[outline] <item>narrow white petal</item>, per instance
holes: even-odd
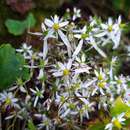
[[[108,24],[110,27],[113,23],[112,18],[108,18]]]
[[[59,23],[59,26],[62,27],[66,26],[69,22],[67,21],[65,22]]]
[[[43,32],[46,31],[46,28],[44,23],[42,23],[41,26],[41,28]]]
[[[95,43],[93,44],[92,44],[95,49],[95,51],[96,49],[98,53],[105,58],[107,57],[105,53],[96,45],[96,43]]]
[[[58,23],[59,22],[59,18],[56,14],[54,17],[54,23]]]
[[[65,66],[60,62],[57,63],[60,68],[60,69],[64,70],[65,68]]]
[[[119,46],[120,42],[121,32],[120,31],[118,32],[114,35],[115,34],[111,35],[112,40],[114,43],[113,49],[115,49]]]
[[[75,58],[81,50],[83,45],[83,40],[80,40],[80,41],[77,47],[76,46],[76,50],[74,52],[72,57]]]
[[[31,32],[28,32],[28,33],[33,35],[42,36],[43,34],[39,32],[33,32],[35,33]]]
[[[40,97],[36,96],[34,103],[34,106],[35,108],[38,101],[38,98]]]
[[[102,29],[107,29],[109,27],[105,24],[101,24]]]
[[[70,69],[72,65],[72,61],[74,60],[70,59],[69,60],[67,64],[67,69]]]
[[[54,23],[49,19],[46,18],[44,22],[48,27],[52,27]]]
[[[53,75],[55,77],[59,77],[63,75],[63,72],[54,72]]]
[[[44,40],[43,49],[43,59],[46,59],[48,51],[48,48],[47,39]]]
[[[99,32],[99,33],[94,35],[94,36],[99,38],[105,36],[107,33],[107,31],[103,31],[105,32]]]
[[[75,69],[75,74],[85,73],[89,73],[89,70],[86,68],[78,68],[80,69]]]
[[[121,24],[121,18],[122,20],[121,16],[121,14],[118,18],[118,24]]]
[[[36,91],[30,88],[31,91],[35,94],[36,94]]]
[[[81,38],[81,34],[75,34],[74,37],[80,39]]]
[[[60,30],[58,30],[58,33],[60,37],[64,43],[68,48],[72,48],[71,47],[70,43],[66,35]]]

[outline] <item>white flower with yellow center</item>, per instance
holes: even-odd
[[[115,127],[119,129],[121,129],[123,124],[125,124],[123,122],[127,119],[123,118],[125,115],[125,113],[122,113],[116,117],[113,117],[111,121],[112,122],[106,125],[105,129],[110,130],[114,129],[112,128]]]
[[[71,51],[71,46],[69,41],[67,37],[63,32],[63,31],[68,24],[69,22],[68,21],[62,22],[62,19],[58,19],[60,18],[56,15],[55,14],[54,19],[52,16],[52,20],[46,18],[44,22],[46,26],[48,26],[49,31],[48,32],[47,36],[44,38],[47,39],[55,33],[57,34],[55,35],[59,35],[64,44],[67,46],[68,52],[70,55]]]
[[[87,28],[85,25],[82,29],[78,30],[74,30],[75,33],[78,33],[74,35],[74,37],[80,40],[79,43],[76,48],[74,52],[72,57],[76,57],[81,50],[84,42],[89,40],[89,33],[87,33]]]
[[[99,72],[95,70],[94,70],[96,77],[97,80],[96,81],[93,85],[94,87],[94,89],[92,93],[92,96],[96,94],[98,93],[96,92],[98,92],[103,95],[105,95],[105,93],[104,93],[107,88],[108,84],[107,83],[107,79],[106,75],[103,71],[101,67],[100,69],[100,72]]]
[[[122,92],[127,91],[127,79],[122,75],[118,76],[120,77],[114,76],[114,81],[112,81],[112,84],[116,86],[115,87],[117,92],[117,94],[124,93]]]
[[[19,108],[21,107],[17,104],[18,100],[18,99],[14,97],[13,93],[9,92],[8,94],[5,90],[3,93],[0,93],[0,102],[4,103],[6,109],[9,105],[9,107],[14,107]]]
[[[35,108],[37,104],[40,97],[42,100],[44,91],[43,89],[41,90],[40,90],[36,87],[35,86],[35,90],[31,88],[30,89],[31,92],[35,95],[35,99],[33,107],[34,106]]]
[[[64,63],[64,64],[60,62],[57,63],[58,66],[57,69],[53,69],[51,70],[53,73],[54,78],[55,77],[68,76],[69,76],[70,72],[71,73],[72,59],[71,59],[67,62],[69,63]]]
[[[75,61],[76,60],[77,61],[73,64],[75,68],[74,72],[75,70],[75,74],[85,73],[89,73],[89,70],[92,68],[88,66],[85,62],[86,62],[86,58],[85,54],[82,54],[81,59],[80,57],[76,57]]]
[[[87,27],[85,26],[80,30],[75,30],[74,32],[78,33],[74,35],[74,37],[80,40],[79,43],[76,48],[72,56],[74,58],[78,55],[82,48],[84,42],[89,43],[92,47],[90,48],[93,48],[102,56],[106,58],[106,54],[99,48],[97,44],[98,44],[98,41],[97,43],[92,35],[92,32],[87,30]]]
[[[101,67],[99,72],[96,70],[94,70],[94,72],[96,76],[99,81],[104,80],[106,80],[106,76],[105,71],[104,73],[102,68]]]
[[[108,22],[106,24],[102,23],[101,26],[102,29],[100,33],[94,36],[98,37],[102,37],[106,36],[108,37],[104,39],[103,45],[107,44],[110,40],[111,41],[114,43],[113,49],[115,49],[119,46],[121,34],[121,27],[120,29],[121,22],[121,18],[120,15],[116,23],[113,22],[112,18],[108,18]]]

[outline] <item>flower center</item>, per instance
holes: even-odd
[[[120,129],[121,127],[122,129],[122,126],[118,119],[115,119],[113,122],[114,126],[115,126]]]
[[[42,93],[39,91],[38,90],[36,94],[38,97],[42,97]]]
[[[69,75],[70,71],[68,69],[64,69],[63,72],[64,76],[65,76]]]
[[[108,28],[108,30],[110,33],[113,29],[112,25],[111,24]]]
[[[70,103],[69,106],[70,109],[73,110],[75,109],[75,105],[72,103]]]
[[[11,99],[7,97],[5,101],[6,106],[7,105],[10,105],[11,103]]]
[[[85,33],[81,35],[81,38],[84,39],[88,37],[89,35],[86,33]]]
[[[104,81],[100,82],[98,84],[99,89],[100,88],[104,88],[106,84],[106,82]]]
[[[58,30],[60,27],[58,23],[54,23],[53,28],[54,30]]]
[[[122,82],[120,79],[118,80],[117,81],[118,84],[122,84]]]
[[[103,80],[103,77],[100,73],[98,76],[98,80]]]

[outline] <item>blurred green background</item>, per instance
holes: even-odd
[[[126,31],[126,33],[129,39],[129,32],[130,28],[129,24],[130,16],[130,0],[0,0],[0,43],[10,43],[14,46],[16,47],[20,45],[20,44],[24,42],[28,42],[33,45],[36,46],[40,44],[40,42],[38,38],[30,36],[27,32],[28,28],[30,28],[32,32],[38,31],[42,31],[40,29],[41,22],[45,19],[43,18],[48,17],[54,14],[58,14],[58,15],[62,16],[67,8],[70,8],[70,10],[73,10],[73,7],[77,7],[77,8],[81,9],[82,15],[83,18],[87,19],[90,15],[94,16],[95,15],[100,17],[105,20],[106,19],[110,16],[116,18],[121,14],[123,18],[123,21],[128,22],[128,27]]]

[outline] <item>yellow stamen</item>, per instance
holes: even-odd
[[[108,28],[108,30],[110,33],[113,29],[112,25],[111,24]]]
[[[10,105],[11,103],[11,99],[7,97],[5,101],[6,106],[7,105]]]
[[[118,84],[122,84],[122,81],[121,80],[117,80],[117,82]]]
[[[103,82],[98,82],[98,87],[103,88],[105,87],[106,83],[105,81],[101,81]]]
[[[57,31],[60,27],[58,23],[56,23],[53,25],[53,29]]]
[[[70,71],[68,69],[64,69],[63,72],[64,76],[65,76],[69,75]]]
[[[85,33],[81,35],[81,38],[84,39],[88,37],[89,35]]]
[[[122,126],[118,119],[115,119],[113,122],[114,126],[115,126],[120,129],[121,127],[122,129]]]

